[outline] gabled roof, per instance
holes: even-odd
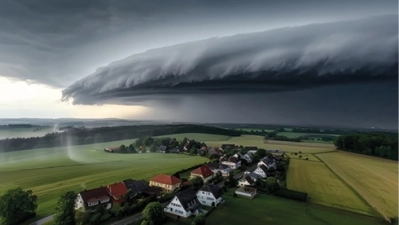
[[[176,194],[176,196],[180,202],[183,208],[187,211],[194,209],[201,205],[196,196],[197,191],[190,187]]]
[[[165,151],[167,148],[167,146],[162,145],[155,148],[157,149],[155,150],[160,151]]]
[[[99,188],[92,189],[90,190],[86,190],[79,193],[85,203],[92,202],[97,202],[101,200],[109,199],[110,196],[106,188],[105,187],[101,187]]]
[[[177,177],[164,174],[160,174],[150,179],[150,181],[166,184],[170,185],[174,185],[181,182],[182,181],[178,178]]]
[[[124,185],[125,183],[126,188],[133,191],[133,193],[137,193],[142,191],[149,187],[146,181],[144,180],[137,180],[128,179],[123,181]]]
[[[221,188],[216,185],[212,184],[208,184],[210,185],[207,185],[201,188],[199,191],[203,191],[212,193],[216,199],[217,199],[223,195],[223,193],[221,189]]]
[[[266,166],[262,164],[263,165],[258,166],[258,168],[259,168],[266,173],[267,173],[268,169]]]
[[[252,172],[248,173],[247,176],[249,176],[253,179],[257,179],[261,177],[259,175]]]
[[[239,162],[239,159],[236,157],[229,157],[228,161],[230,162],[237,163]]]
[[[197,174],[203,176],[205,178],[213,175],[214,173],[208,166],[204,165],[202,166],[201,166],[191,172],[193,174]]]
[[[124,195],[125,195],[128,190],[124,184],[123,182],[118,182],[120,183],[115,183],[107,186],[107,189],[109,194],[115,197],[120,197]]]
[[[248,182],[248,183],[252,185],[253,183],[254,185],[254,180],[248,175],[243,178]]]

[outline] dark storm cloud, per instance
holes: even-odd
[[[263,32],[237,35],[229,37],[215,38],[151,50],[138,54],[97,69],[96,72],[74,83],[63,91],[64,101],[72,97],[75,104],[100,104],[106,102],[128,103],[151,99],[170,94],[175,96],[188,94],[193,95],[201,94],[252,93],[283,91],[307,88],[335,83],[397,78],[398,37],[397,26],[397,15],[356,20],[285,28]]]
[[[0,4],[0,75],[38,82],[63,87],[91,72],[97,67],[147,49],[217,36],[265,30],[282,26],[303,24],[321,21],[331,21],[375,15],[397,13],[397,1],[388,1],[382,3],[378,0],[347,1],[339,0],[329,2],[316,0],[299,1],[293,0],[268,1],[260,0],[235,1],[191,0],[152,1],[98,0],[73,1],[68,0],[2,0]]]

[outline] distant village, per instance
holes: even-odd
[[[185,138],[181,144],[174,138],[168,138],[157,140],[145,137],[135,143],[136,149],[133,145],[107,148],[103,151],[110,153],[133,153],[140,154],[152,152],[199,155],[210,159],[207,163],[187,171],[191,174],[188,179],[180,177],[181,172],[172,175],[160,174],[153,177],[148,181],[128,178],[122,181],[93,189],[80,191],[75,202],[75,209],[79,211],[94,211],[99,205],[103,205],[106,210],[111,209],[115,204],[123,205],[127,196],[138,198],[145,198],[150,197],[158,199],[163,205],[164,212],[178,218],[185,218],[202,213],[206,214],[210,207],[215,207],[224,203],[223,194],[227,188],[234,188],[235,195],[253,199],[257,196],[258,189],[265,191],[265,182],[267,177],[272,177],[279,184],[279,176],[284,176],[286,166],[284,162],[284,152],[279,150],[269,150],[259,149],[255,146],[239,146],[232,144],[223,144],[219,147],[209,147],[205,144],[191,140]],[[201,181],[199,185],[197,180]]]

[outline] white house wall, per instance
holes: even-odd
[[[173,197],[175,198],[164,208],[164,211],[178,216],[185,217],[185,218],[190,216],[192,213],[190,211],[188,212],[187,213],[181,204],[177,197]]]

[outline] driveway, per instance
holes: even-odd
[[[54,214],[52,215],[51,215],[41,219],[30,224],[28,225],[41,225],[53,219],[54,218]]]

